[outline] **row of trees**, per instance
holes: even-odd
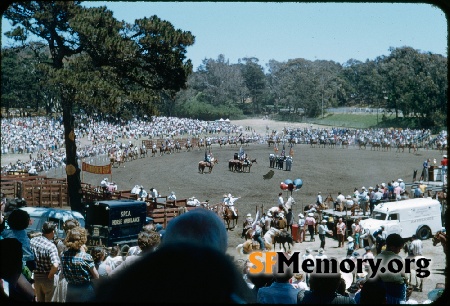
[[[81,211],[81,184],[76,154],[73,111],[81,109],[89,113],[98,112],[126,119],[134,115],[164,115],[212,119],[262,113],[283,108],[312,117],[320,115],[323,108],[334,106],[366,105],[382,107],[407,116],[416,116],[424,127],[446,126],[447,104],[447,58],[440,55],[425,53],[406,47],[390,50],[390,55],[363,62],[351,60],[342,65],[332,61],[310,61],[299,58],[285,62],[269,61],[266,74],[256,58],[244,58],[232,65],[222,54],[216,59],[205,59],[195,73],[190,60],[186,58],[186,48],[194,44],[195,38],[192,33],[174,28],[171,23],[154,16],[137,20],[132,24],[116,20],[108,7],[84,8],[79,1],[14,2],[5,12],[4,17],[10,20],[14,28],[4,34],[16,42],[15,47],[2,48],[2,108],[45,108],[47,112],[60,111],[63,115],[70,203],[73,210]],[[31,35],[39,40],[31,42],[27,39]]]
[[[84,101],[76,100],[75,104],[88,111],[96,110],[126,119],[136,114],[143,115],[160,114],[213,120],[222,117],[238,118],[243,115],[252,115],[276,112],[282,109],[309,117],[316,117],[322,115],[322,110],[329,107],[360,106],[387,109],[404,116],[417,118],[420,127],[445,127],[447,115],[447,58],[436,54],[424,53],[409,47],[391,49],[389,55],[364,62],[350,60],[342,65],[332,61],[311,61],[300,58],[282,62],[272,60],[267,64],[267,74],[256,58],[243,58],[236,64],[230,64],[222,53],[217,59],[205,59],[195,72],[185,73],[186,82],[180,86],[180,90],[169,88],[162,88],[148,92],[139,92],[139,98],[135,97],[131,100],[118,94],[110,95],[114,86],[121,88],[124,84],[117,86],[113,77],[102,85],[110,87],[100,93],[98,83],[89,78],[89,72],[84,70],[79,72],[86,75],[80,78],[91,81],[78,85],[91,88],[86,93],[97,93],[96,100],[86,96]],[[49,80],[49,75],[42,64],[48,62],[50,56],[47,45],[40,43],[32,43],[23,48],[3,48],[2,56],[2,106],[18,108],[44,108],[48,113],[62,109],[57,88]]]
[[[244,58],[236,64],[229,64],[221,54],[217,59],[205,59],[199,69],[188,77],[188,89],[179,91],[175,100],[179,115],[196,116],[191,110],[196,110],[195,106],[202,105],[223,106],[227,108],[216,108],[215,118],[236,114],[259,114],[284,109],[310,117],[322,116],[322,109],[330,107],[360,106],[377,108],[381,107],[394,112],[398,117],[400,113],[407,117],[415,117],[421,127],[445,127],[447,111],[447,58],[436,54],[424,53],[409,47],[391,48],[389,56],[382,56],[365,62],[350,60],[342,65],[333,61],[311,61],[299,58],[281,62],[272,60],[267,64],[267,74],[256,58]]]

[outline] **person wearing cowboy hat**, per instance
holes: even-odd
[[[253,221],[254,221],[252,217],[251,213],[248,213],[244,222],[243,223],[243,229],[242,233],[241,238],[245,238],[246,233],[248,230],[248,229],[252,228]]]
[[[404,182],[400,177],[398,180],[400,188],[402,189],[402,193],[403,192],[406,190],[406,186]]]
[[[347,246],[347,256],[351,256],[353,254],[354,250],[354,239],[350,236],[348,237],[347,238],[348,243]]]
[[[146,191],[144,190],[142,184],[139,189],[138,198],[138,200],[145,201],[145,199],[146,199],[148,195]]]
[[[176,200],[176,196],[174,191],[171,191],[171,192],[167,199],[170,200],[175,201]]]
[[[287,222],[283,212],[280,212],[278,215],[278,220],[276,220],[276,228],[280,230],[285,230],[287,227]]]
[[[305,218],[303,214],[301,213],[299,213],[298,216],[299,217],[298,222],[298,243],[302,243],[305,239]]]
[[[321,223],[318,228],[318,231],[320,242],[321,240],[320,247],[323,250],[325,246],[325,238],[327,233],[331,235],[334,233],[332,231],[328,229],[327,224],[327,220],[323,219],[321,222]]]
[[[325,253],[324,255],[324,250],[323,248],[319,248],[318,253],[315,257],[315,259],[327,259],[328,257]]]
[[[310,235],[310,242],[313,241],[315,241],[314,235],[315,231],[315,226],[316,222],[314,218],[314,213],[310,212],[309,214],[308,212],[308,217],[306,217],[305,222],[305,229],[308,228],[308,231]]]

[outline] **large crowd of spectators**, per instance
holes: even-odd
[[[355,129],[331,127],[327,128],[317,128],[309,127],[292,129],[287,127],[281,131],[271,130],[267,127],[267,133],[259,134],[250,127],[243,127],[232,124],[228,121],[204,121],[196,119],[156,116],[144,120],[134,119],[126,122],[122,121],[106,121],[84,114],[75,117],[76,126],[75,130],[78,158],[92,157],[108,154],[113,147],[124,147],[143,139],[154,139],[195,138],[206,134],[213,144],[219,141],[236,140],[240,137],[259,143],[265,143],[270,139],[299,144],[307,144],[312,140],[333,141],[337,144],[347,141],[349,145],[356,145],[360,140],[372,143],[389,143],[393,147],[399,143],[416,143],[424,147],[434,147],[438,144],[447,146],[447,131],[442,131],[437,135],[433,136],[430,130],[394,129]],[[3,157],[9,154],[23,154],[25,158],[21,158],[2,167],[2,173],[11,170],[19,170],[28,171],[32,174],[63,166],[65,159],[65,152],[64,131],[62,118],[40,117],[21,117],[17,118],[1,118],[1,153]]]

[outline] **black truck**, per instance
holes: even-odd
[[[86,204],[85,223],[85,227],[88,232],[88,240],[86,244],[89,247],[99,246],[110,247],[117,245],[121,246],[126,244],[132,246],[137,244],[137,238],[139,233],[142,229],[146,221],[147,207],[146,202],[142,201],[123,199],[121,200],[107,200]]]

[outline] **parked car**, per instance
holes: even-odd
[[[75,211],[59,209],[38,207],[20,207],[30,215],[30,224],[26,230],[27,232],[34,231],[41,231],[43,224],[47,221],[51,221],[55,222],[58,226],[57,230],[57,234],[58,238],[65,238],[65,233],[63,229],[63,225],[66,220],[73,219],[77,219],[82,227],[85,227],[85,220],[82,214]]]

